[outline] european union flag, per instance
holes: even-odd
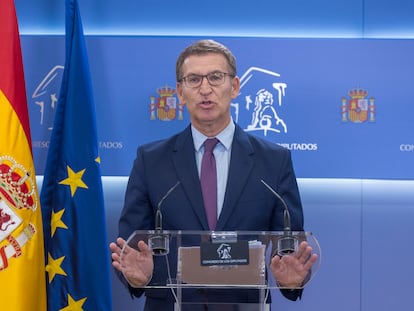
[[[88,310],[92,311],[103,310],[111,310],[112,306],[109,274],[110,268],[108,247],[105,224],[105,215],[98,149],[95,113],[86,47],[77,0],[66,0],[66,55],[64,73],[51,138],[40,199],[42,207],[44,229],[48,304],[48,311]]]

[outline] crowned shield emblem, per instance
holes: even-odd
[[[34,177],[30,175],[28,171],[12,157],[7,155],[0,157],[0,271],[6,269],[9,265],[9,259],[19,257],[23,251],[23,247],[32,237],[36,232],[35,226],[30,222],[25,222],[22,216],[28,212],[34,212],[37,207],[37,198],[35,188],[35,182]]]
[[[170,121],[175,119],[182,120],[183,118],[183,106],[179,102],[177,105],[177,100],[175,96],[176,90],[167,85],[157,89],[158,97],[159,98],[155,98],[155,96],[151,96],[150,108],[151,120],[155,120],[157,119],[163,121]]]
[[[372,97],[368,99],[368,91],[364,90],[360,88],[355,89],[351,90],[347,94],[351,97],[347,100],[344,96],[342,99],[342,121],[345,122],[350,121],[354,123],[362,123],[367,121],[371,122],[375,122],[375,111],[374,98]]]

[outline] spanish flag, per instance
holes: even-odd
[[[46,310],[46,295],[45,268],[42,219],[31,146],[31,140],[24,75],[19,34],[16,14],[13,0],[0,0],[0,7],[0,287],[1,299],[0,306],[1,310]]]

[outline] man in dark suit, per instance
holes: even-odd
[[[139,147],[127,187],[124,206],[119,223],[120,238],[110,245],[114,267],[122,273],[132,294],[138,296],[145,292],[147,298],[145,310],[173,310],[174,299],[170,291],[158,289],[142,289],[147,284],[155,283],[167,277],[164,260],[154,256],[145,241],[140,241],[137,247],[140,251],[135,263],[129,266],[120,263],[120,253],[126,239],[136,230],[154,229],[157,204],[178,181],[178,186],[162,204],[163,229],[173,230],[258,231],[280,231],[284,229],[284,209],[280,199],[276,197],[263,185],[262,180],[272,187],[286,202],[290,212],[291,230],[303,231],[303,213],[297,184],[289,151],[275,144],[245,133],[231,118],[230,103],[239,95],[240,81],[237,76],[235,58],[226,47],[212,40],[202,40],[186,48],[180,55],[176,63],[177,93],[180,101],[187,106],[191,123],[185,130],[167,139]],[[270,263],[270,270],[287,298],[295,301],[301,294],[300,287],[309,274],[311,268],[317,257],[306,242],[302,242],[294,256],[274,256]],[[251,290],[235,290],[215,291],[195,290],[186,294],[194,301],[237,301],[241,303],[257,302],[257,294]],[[207,194],[200,181],[203,169],[204,141],[217,138],[213,152],[216,169],[214,175],[217,184],[214,195]],[[211,196],[216,209],[215,214],[209,218],[205,209]]]

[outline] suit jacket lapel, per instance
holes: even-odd
[[[251,172],[254,163],[253,158],[254,150],[249,140],[247,135],[237,124],[232,145],[231,158],[229,171],[226,190],[223,206],[217,225],[217,230],[223,230],[226,224],[231,217],[233,211]]]
[[[178,135],[176,143],[174,147],[173,160],[178,177],[190,203],[200,221],[203,230],[209,230],[207,219],[205,215],[204,206],[201,189],[200,182],[195,159],[194,142],[191,133],[191,128],[189,125],[183,132]]]

